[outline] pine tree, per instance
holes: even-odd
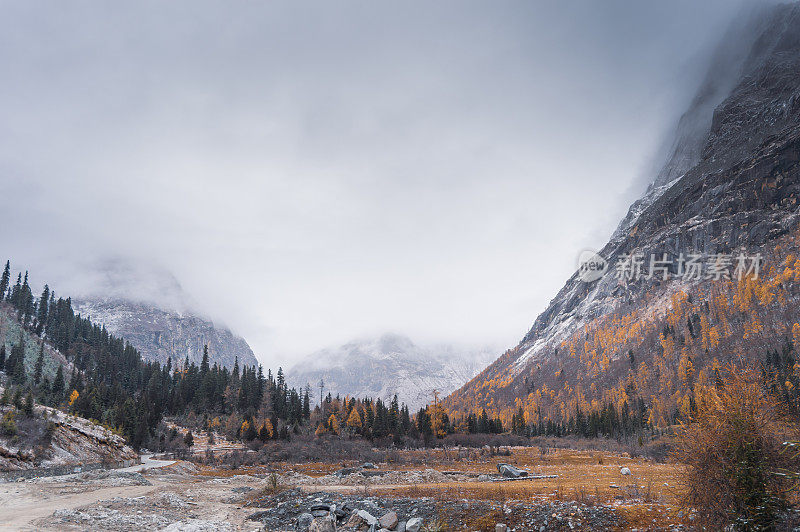
[[[33,400],[32,394],[29,390],[25,398],[25,402],[23,407],[23,411],[26,416],[31,417],[33,414],[34,401]]]
[[[203,355],[200,370],[200,374],[203,379],[208,373],[210,369],[209,364],[208,344],[205,344],[204,347]]]
[[[20,271],[16,283],[13,288],[9,299],[13,306],[17,309],[19,309],[19,299],[22,288],[22,275]]]
[[[42,375],[44,359],[44,341],[42,341],[40,345],[40,351],[37,359],[35,364],[34,373],[34,384],[38,385],[41,379]]]
[[[60,363],[55,378],[52,385],[52,393],[54,400],[58,403],[63,399],[64,389],[64,378],[63,367]]]
[[[310,417],[310,397],[308,389],[305,390],[303,401],[303,418],[305,419],[309,419]]]
[[[5,367],[6,357],[6,349],[4,343],[0,348],[0,370],[1,370]]]
[[[36,320],[36,334],[41,336],[47,323],[50,294],[49,286],[45,284],[43,291],[38,303],[38,310]]]
[[[7,373],[10,373],[13,381],[19,384],[25,383],[25,368],[24,364],[25,352],[24,338],[22,333],[20,333],[19,343],[12,347],[12,355],[7,362]],[[9,365],[9,361],[13,361],[13,363]],[[10,372],[8,367],[8,366],[10,366]]]
[[[28,282],[28,273],[26,270],[20,296],[20,308],[19,308],[22,318],[23,325],[27,327],[34,311],[34,298]]]
[[[10,261],[7,260],[2,276],[0,279],[0,301],[3,300],[9,287],[10,281]]]

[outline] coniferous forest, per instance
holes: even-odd
[[[265,374],[261,366],[239,367],[238,360],[231,369],[210,363],[207,346],[200,366],[188,360],[168,361],[163,365],[143,360],[139,352],[126,341],[111,334],[103,327],[73,312],[70,298],[57,297],[47,284],[38,298],[32,293],[27,272],[18,274],[15,283],[11,283],[11,265],[7,260],[0,282],[0,304],[17,319],[27,335],[22,334],[8,351],[4,344],[0,350],[0,364],[17,390],[33,394],[40,403],[53,406],[66,405],[72,413],[95,420],[122,433],[134,447],[139,447],[148,439],[165,416],[202,416],[206,428],[216,428],[233,423],[236,437],[246,440],[288,439],[306,425],[311,416],[309,389],[299,390],[287,386],[282,369]],[[351,433],[364,437],[403,436],[412,427],[407,407],[398,405],[396,399],[390,406],[364,398],[358,405],[362,414],[350,415],[357,402],[345,400],[351,427],[359,417],[358,428]],[[46,344],[66,356],[67,364],[61,364],[52,379],[42,376]],[[319,430],[337,433],[336,417],[341,399],[329,397],[325,400],[326,412],[331,414]],[[25,341],[38,343],[39,355],[32,370],[25,370]],[[373,416],[365,415],[364,411],[375,412]]]

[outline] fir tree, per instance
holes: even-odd
[[[5,296],[10,284],[10,261],[7,260],[2,276],[0,279],[0,301],[2,301]]]
[[[44,362],[44,342],[42,341],[40,345],[40,351],[37,359],[35,364],[34,373],[34,384],[38,385],[42,377],[43,366]]]
[[[19,299],[22,288],[22,275],[20,271],[16,283],[12,289],[11,294],[9,299],[12,304],[15,308],[19,309]]]
[[[36,320],[36,334],[41,336],[47,323],[50,294],[49,286],[46,283],[38,303],[38,308]]]
[[[30,391],[26,394],[25,401],[23,407],[23,411],[26,416],[31,417],[33,414],[34,401],[33,400],[32,394]]]
[[[52,385],[52,394],[54,399],[57,403],[61,401],[63,397],[64,393],[64,382],[63,365],[60,364],[57,371],[55,378]]]

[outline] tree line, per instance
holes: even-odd
[[[57,298],[46,284],[39,299],[33,296],[27,272],[18,274],[16,283],[11,285],[10,261],[7,261],[0,282],[0,305],[13,310],[22,327],[31,337],[26,341],[38,343],[39,355],[33,369],[25,367],[26,338],[24,334],[7,350],[4,342],[0,349],[0,365],[15,386],[32,391],[41,403],[55,406],[65,404],[74,413],[119,430],[134,447],[139,447],[154,430],[165,415],[184,415],[191,412],[207,416],[236,414],[254,425],[256,418],[269,419],[277,436],[288,434],[288,427],[298,426],[310,417],[309,394],[287,386],[281,369],[274,378],[270,372],[265,376],[261,365],[239,367],[238,360],[231,371],[216,363],[210,365],[207,346],[200,366],[186,359],[182,363],[145,361],[132,345],[101,326],[75,313],[70,298]],[[52,381],[42,375],[46,343],[64,355],[67,365],[60,364]]]

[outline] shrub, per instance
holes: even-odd
[[[785,493],[791,488],[792,480],[777,472],[797,465],[790,462],[797,459],[788,453],[781,452],[782,444],[790,434],[789,425],[784,423],[779,404],[766,392],[762,381],[754,371],[738,369],[731,367],[717,385],[698,389],[697,410],[679,436],[674,457],[688,466],[684,481],[686,489],[681,501],[684,506],[696,508],[703,522],[717,530],[730,523],[741,530],[761,530],[774,528],[779,510],[786,505]]]
[[[0,432],[5,436],[15,436],[17,433],[17,426],[15,420],[15,415],[13,410],[9,410],[11,411],[6,412],[0,422]]]

